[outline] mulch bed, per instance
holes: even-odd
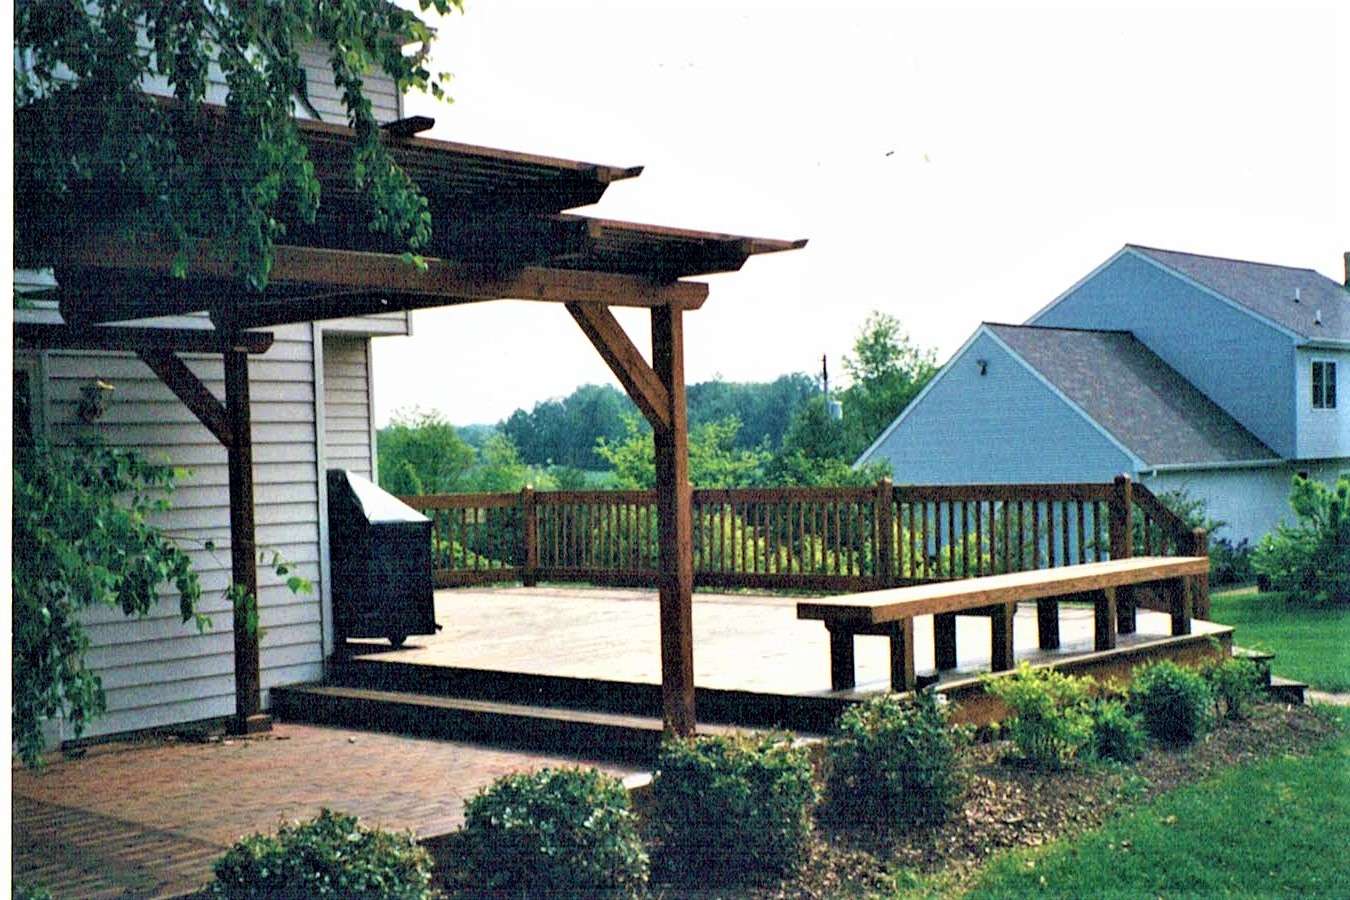
[[[1336,725],[1310,707],[1268,703],[1255,706],[1247,720],[1218,726],[1189,747],[1180,749],[1150,748],[1142,759],[1130,766],[1080,766],[1059,772],[1041,772],[1004,761],[1011,749],[1005,741],[974,744],[963,753],[969,785],[963,807],[941,825],[922,827],[906,835],[862,834],[839,826],[820,825],[810,859],[798,876],[778,884],[711,893],[673,884],[652,884],[652,895],[663,898],[723,897],[770,898],[827,898],[892,888],[886,869],[900,867],[924,874],[942,873],[954,886],[969,879],[990,855],[1006,849],[1035,846],[1092,828],[1124,806],[1141,802],[1163,792],[1195,782],[1222,769],[1283,754],[1300,754],[1337,733]]]

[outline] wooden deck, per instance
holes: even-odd
[[[656,591],[558,587],[501,587],[439,591],[436,596],[436,620],[443,630],[435,636],[414,636],[398,651],[382,641],[353,641],[350,652],[364,660],[656,685],[661,683]],[[697,593],[693,609],[695,682],[700,689],[802,696],[831,696],[828,632],[819,622],[796,619],[797,597]],[[1147,650],[1204,646],[1210,637],[1226,637],[1232,629],[1197,619],[1193,634],[1180,643],[1172,635],[1168,614],[1140,610],[1137,633],[1120,636],[1117,651],[1094,654],[1092,608],[1064,605],[1061,609],[1061,649],[1051,652],[1038,650],[1034,603],[1018,609],[1014,629],[1015,659],[1061,664],[1135,658]],[[989,668],[989,620],[977,617],[958,618],[958,670],[942,673],[941,685],[958,684]],[[857,686],[851,694],[886,691],[890,679],[887,639],[863,635],[857,643]],[[916,668],[919,673],[933,672],[932,618],[916,619]]]

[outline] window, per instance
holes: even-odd
[[[1312,406],[1316,409],[1336,409],[1336,390],[1337,384],[1336,363],[1331,361],[1313,361],[1312,366]]]

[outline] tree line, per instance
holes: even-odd
[[[825,397],[819,379],[798,371],[764,383],[702,382],[687,387],[691,480],[696,487],[782,486],[869,483],[888,472],[885,463],[856,467],[853,463],[937,373],[936,351],[914,344],[893,315],[875,311],[865,320],[843,365],[849,384]],[[517,490],[529,483],[539,489],[576,489],[591,486],[646,489],[655,481],[651,430],[627,395],[610,385],[582,385],[567,396],[538,402],[530,411],[520,409],[493,427],[456,428],[438,414],[419,411],[398,414],[378,435],[380,484],[397,495]],[[842,415],[832,414],[832,401],[842,407]]]

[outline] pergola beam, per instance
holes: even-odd
[[[186,352],[220,353],[233,348],[253,355],[266,352],[273,344],[273,335],[265,332],[245,331],[231,334],[209,329],[118,326],[77,327],[64,324],[15,321],[14,336],[17,343],[36,349],[96,350],[107,351],[136,351],[144,349]]]
[[[652,367],[647,363],[620,324],[607,307],[597,304],[568,303],[566,308],[592,343],[653,428],[671,428],[671,399],[668,390]]]
[[[229,306],[224,317],[241,328],[312,320],[313,297],[323,297],[334,317],[361,315],[363,310],[392,312],[415,307],[505,299],[563,303],[580,302],[642,308],[699,309],[708,295],[706,283],[658,280],[637,275],[532,266],[501,274],[447,259],[426,259],[421,267],[399,255],[308,247],[276,246],[268,290],[262,293],[241,288],[231,263],[200,249],[187,256],[188,280],[173,277],[175,251],[151,241],[129,242],[94,236],[70,248],[56,274],[65,291],[61,308],[66,321],[87,324],[199,311],[219,307],[223,296]]]

